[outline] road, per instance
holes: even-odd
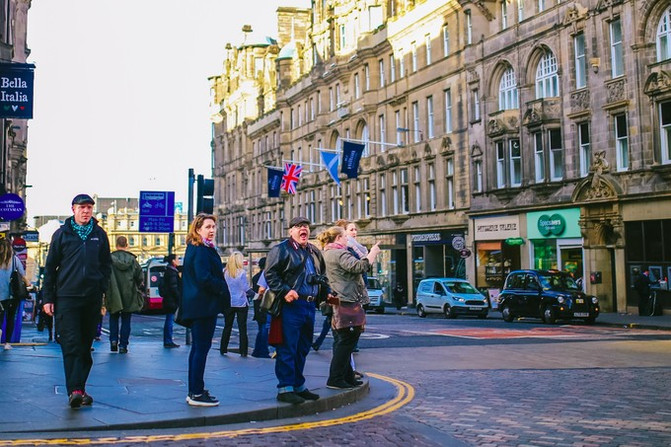
[[[372,391],[370,397],[351,407],[311,418],[270,423],[154,432],[151,445],[160,446],[243,445],[390,446],[671,446],[671,332],[573,324],[548,326],[535,319],[506,323],[497,318],[447,320],[441,317],[419,318],[413,315],[369,315],[367,328],[356,356],[357,369],[369,374]],[[334,425],[312,423],[364,412],[395,397],[386,383],[377,379],[376,374],[406,383],[414,396],[404,406],[368,419],[354,419],[350,423]],[[137,339],[161,337],[162,316],[135,316],[132,337]],[[329,356],[331,338],[327,338],[323,348],[310,356]],[[250,338],[253,342],[255,324],[250,321]],[[139,445],[127,442],[118,445]]]

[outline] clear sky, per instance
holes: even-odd
[[[310,7],[310,0],[246,0],[241,3],[227,0],[34,0],[28,14],[28,46],[32,52],[27,61],[35,64],[34,118],[28,122],[28,175],[27,206],[30,226],[35,215],[69,214],[71,197],[81,192],[108,197],[138,197],[140,190],[176,191],[176,200],[186,202],[188,169],[210,176],[211,164],[208,76],[219,74],[226,42],[237,45],[242,42],[242,25],[251,24],[255,33],[277,37],[276,10],[278,6]]]

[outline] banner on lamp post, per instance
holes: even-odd
[[[34,70],[35,66],[32,64],[8,63],[0,63],[0,118],[33,119],[33,102]]]

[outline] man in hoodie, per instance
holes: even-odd
[[[91,350],[101,310],[103,296],[109,283],[111,264],[110,248],[107,235],[92,216],[94,201],[88,194],[78,194],[72,201],[73,215],[53,234],[46,262],[43,289],[43,309],[47,315],[55,315],[56,330],[63,356],[66,384],[70,408],[77,408],[83,405],[91,405],[93,401],[92,397],[86,393],[86,383],[93,363]]]
[[[106,306],[109,313],[111,351],[126,354],[128,350],[128,345],[131,328],[131,317],[133,312],[140,311],[145,303],[141,292],[143,284],[143,276],[141,267],[137,261],[136,256],[128,251],[128,240],[124,235],[116,238],[116,251],[111,253],[112,265],[110,283],[106,297]],[[121,319],[121,328],[118,326]]]

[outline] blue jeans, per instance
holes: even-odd
[[[213,317],[194,319],[191,327],[192,341],[188,362],[188,392],[191,394],[202,394],[204,390],[204,373],[207,357],[210,350],[216,325],[217,317]]]
[[[174,313],[169,313],[165,315],[165,320],[163,330],[163,341],[164,345],[166,344],[170,344],[174,343],[173,339]]]
[[[322,329],[320,334],[313,344],[319,348],[322,344],[328,333],[331,329],[332,316],[331,315],[327,315],[323,323]]]
[[[129,338],[131,330],[130,326],[132,313],[124,312],[118,312],[110,315],[110,342],[117,343],[121,347],[127,347],[129,342]],[[119,332],[119,320],[121,317],[121,328]]]
[[[281,312],[283,336],[283,343],[277,346],[277,352],[275,368],[275,372],[278,379],[278,393],[304,390],[305,377],[303,373],[307,356],[310,350],[314,332],[315,312],[316,311],[314,302],[308,302],[304,300],[297,300],[290,303],[284,302]]]
[[[267,315],[266,321],[262,323],[257,321],[258,325],[258,330],[252,355],[253,357],[264,358],[269,358],[270,356],[268,341],[268,337],[270,320],[270,315]]]

